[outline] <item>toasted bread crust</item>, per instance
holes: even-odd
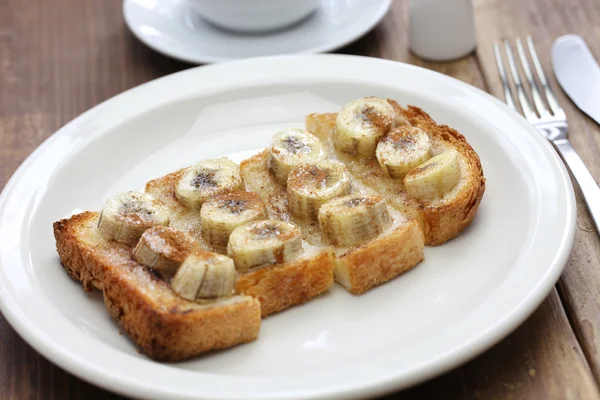
[[[485,180],[480,160],[477,154],[466,140],[462,134],[447,126],[438,124],[426,113],[418,107],[409,106],[404,110],[396,101],[388,100],[397,113],[402,115],[409,123],[426,131],[433,143],[454,148],[459,153],[467,168],[464,176],[468,181],[457,195],[449,202],[441,204],[430,203],[426,201],[420,201],[409,196],[401,182],[387,177],[379,166],[375,157],[359,160],[345,161],[354,176],[362,182],[386,198],[391,205],[413,217],[419,221],[427,245],[439,245],[455,237],[467,227],[473,219],[479,206],[485,190]],[[324,141],[331,143],[337,115],[333,113],[322,114],[316,113],[306,116],[306,129]],[[331,144],[328,151],[335,152]]]
[[[216,301],[206,305],[200,305],[185,300],[175,295],[166,282],[159,279],[147,269],[133,261],[126,246],[99,240],[94,233],[99,213],[85,212],[53,223],[57,248],[63,266],[70,276],[82,282],[85,291],[90,291],[93,285],[103,290],[104,300],[110,315],[119,323],[131,339],[151,358],[162,361],[177,361],[211,350],[224,348],[254,340],[258,334],[260,326],[260,302],[248,296],[236,296],[230,299]]]
[[[167,310],[145,300],[137,282],[123,275],[111,274],[105,282],[104,302],[112,318],[119,322],[130,338],[134,340],[150,358],[160,361],[176,361],[188,358],[207,351],[227,348],[235,345],[252,341],[258,336],[260,325],[260,304],[254,299],[247,297],[243,301],[196,311],[182,310],[175,306]]]
[[[389,234],[378,237],[350,250],[342,255],[334,256],[335,268],[335,279],[352,293],[357,294],[362,293],[376,285],[381,284],[417,265],[423,258],[423,235],[414,219],[408,219]],[[240,170],[247,187],[261,196],[266,203],[273,218],[288,220],[290,215],[287,205],[285,190],[278,182],[269,170],[268,163],[268,149],[240,162]],[[316,228],[307,226],[303,223],[296,224],[305,235]]]
[[[94,251],[78,239],[77,228],[94,218],[97,218],[98,213],[90,212],[84,212],[71,217],[54,222],[53,227],[57,250],[63,267],[72,278],[81,282],[85,292],[89,292],[95,287],[102,290],[104,282],[105,268],[99,263]]]
[[[333,282],[333,259],[330,251],[326,250],[318,253],[312,257],[297,260],[287,264],[263,268],[240,275],[236,283],[236,292],[257,298],[261,303],[263,317],[295,305],[302,304],[328,289]]]
[[[379,237],[358,248],[353,249],[337,259],[336,270],[347,278],[347,282],[341,282],[352,294],[361,294],[378,285],[382,284],[411,269],[423,260],[423,250],[424,246],[423,235],[419,228],[418,223],[414,220],[410,220],[407,224],[400,227],[387,236]]]

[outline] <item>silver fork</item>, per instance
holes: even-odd
[[[517,37],[516,42],[517,51],[523,71],[532,95],[534,107],[533,109],[522,84],[513,55],[512,46],[508,39],[503,39],[503,45],[509,68],[516,91],[516,98],[525,117],[540,133],[552,143],[570,170],[580,188],[595,225],[596,231],[600,234],[600,188],[579,156],[568,141],[568,128],[566,116],[552,92],[542,68],[531,37],[527,36],[526,41],[530,56],[534,66],[537,77],[543,91],[540,91],[536,83],[521,40]],[[497,66],[503,87],[505,100],[508,106],[519,112],[513,96],[513,92],[508,82],[504,67],[499,44],[494,42],[493,48]],[[544,97],[549,106],[547,108]]]

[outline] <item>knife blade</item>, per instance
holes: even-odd
[[[557,38],[553,44],[551,54],[554,73],[559,83],[562,88],[579,109],[600,124],[600,67],[594,58],[591,52],[582,38],[578,35],[573,34],[569,34]]]

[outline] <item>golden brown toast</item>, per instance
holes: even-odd
[[[359,294],[387,281],[415,266],[423,259],[423,236],[416,221],[403,215],[398,212],[393,213],[394,221],[391,227],[374,239],[355,247],[334,249],[335,261],[335,280],[352,293]],[[279,183],[270,170],[268,164],[268,149],[240,163],[240,172],[248,189],[257,193],[261,196],[267,205],[271,218],[289,221],[298,227],[307,241],[313,245],[323,247],[328,246],[323,241],[322,234],[317,223],[294,218],[288,208],[286,189]],[[366,194],[370,192],[368,188],[361,186],[361,190]]]
[[[402,108],[396,101],[388,100],[397,114],[405,119],[409,124],[423,129],[427,134],[432,144],[434,155],[448,149],[453,149],[458,152],[461,169],[460,181],[450,194],[442,199],[433,201],[418,200],[407,193],[402,180],[392,179],[385,174],[375,157],[357,158],[339,151],[335,147],[332,139],[336,124],[337,113],[311,114],[306,117],[306,130],[320,139],[325,145],[330,156],[343,162],[355,178],[385,198],[392,206],[416,219],[424,233],[426,245],[439,245],[455,237],[471,223],[475,215],[485,190],[485,180],[479,157],[463,136],[455,130],[445,125],[438,125],[425,111],[413,106]]]
[[[93,286],[103,290],[104,301],[109,313],[122,327],[128,335],[151,358],[163,361],[177,361],[211,350],[220,349],[254,340],[258,336],[260,325],[260,302],[249,296],[237,296],[200,303],[185,300],[175,294],[167,282],[159,278],[147,268],[138,264],[131,259],[131,247],[114,242],[107,242],[98,236],[96,230],[100,213],[85,212],[54,223],[54,233],[61,262],[70,276],[82,282],[84,289],[89,292]]]

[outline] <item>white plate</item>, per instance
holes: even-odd
[[[0,303],[2,312],[20,335],[44,356],[77,376],[110,390],[143,398],[216,399],[361,398],[403,388],[447,370],[480,353],[514,329],[539,305],[557,280],[571,248],[574,231],[575,202],[568,175],[552,148],[524,119],[487,94],[454,79],[413,66],[369,58],[327,55],[254,59],[187,70],[132,89],[92,109],[62,128],[27,159],[6,186],[0,201]],[[461,130],[481,157],[488,185],[475,221],[461,236],[442,246],[426,249],[426,260],[414,270],[363,295],[354,297],[339,287],[305,305],[287,310],[264,321],[258,341],[177,364],[158,364],[141,355],[107,315],[99,294],[88,295],[60,268],[50,224],[77,209],[99,209],[107,196],[143,185],[144,181],[205,158],[227,154],[238,161],[268,144],[271,134],[282,127],[301,126],[306,113],[334,111],[347,101],[366,95],[389,97],[425,108],[436,120]]]
[[[245,35],[226,31],[218,28],[205,21],[194,12],[193,0],[124,0],[123,10],[126,23],[136,37],[154,50],[174,58],[193,63],[209,63],[260,56],[287,54],[302,54],[326,52],[339,48],[359,38],[373,28],[383,17],[391,6],[391,0],[322,0],[321,7],[306,19],[288,28],[267,34]]]

